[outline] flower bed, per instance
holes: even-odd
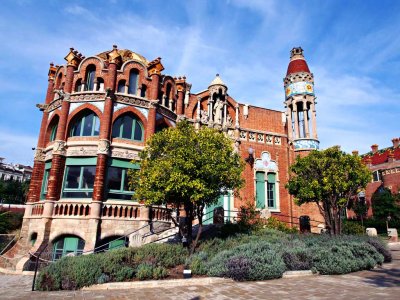
[[[270,229],[264,229],[255,233],[249,234],[241,234],[225,238],[215,238],[201,242],[195,254],[190,257],[187,250],[179,245],[159,244],[146,245],[139,248],[123,248],[99,254],[86,255],[78,257],[66,257],[52,264],[40,272],[36,285],[37,290],[77,289],[94,284],[117,281],[157,279],[167,278],[175,269],[181,269],[183,264],[192,270],[192,274],[208,276],[227,277],[238,281],[280,278],[285,271],[302,270],[310,269],[321,274],[343,274],[356,271],[369,269],[391,260],[391,254],[380,239],[361,236],[338,236],[340,237],[288,234]]]

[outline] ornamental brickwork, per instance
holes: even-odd
[[[166,75],[160,57],[151,61],[132,51],[119,49],[115,45],[111,50],[87,58],[72,48],[65,57],[66,65],[60,66],[50,65],[47,93],[44,104],[37,105],[43,114],[28,201],[28,207],[25,214],[21,244],[33,253],[48,243],[50,248],[67,238],[74,237],[79,240],[80,251],[91,251],[111,238],[126,235],[132,230],[146,225],[150,220],[164,228],[172,227],[169,211],[161,207],[148,208],[141,204],[129,201],[132,194],[126,187],[127,170],[140,167],[130,163],[144,147],[146,141],[156,132],[175,125],[181,120],[186,119],[196,127],[207,126],[220,130],[230,137],[235,149],[247,163],[243,174],[245,185],[238,197],[224,197],[223,208],[231,210],[230,215],[235,216],[237,210],[247,202],[254,203],[264,216],[274,216],[294,226],[299,226],[299,217],[305,215],[310,216],[313,230],[324,220],[313,205],[297,207],[285,188],[289,176],[289,168],[298,154],[303,156],[319,146],[316,129],[315,96],[313,91],[314,79],[304,58],[302,48],[294,48],[291,52],[291,59],[284,82],[286,111],[278,111],[237,102],[228,92],[228,87],[218,74],[206,90],[195,94],[186,77],[173,77]],[[130,244],[140,244],[136,234],[129,237]]]

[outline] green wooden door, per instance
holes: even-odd
[[[203,224],[212,224],[213,222],[213,214],[214,208],[219,207],[224,207],[224,195],[221,195],[218,199],[217,203],[214,204],[206,207],[206,212],[204,216],[203,217]]]
[[[256,172],[256,208],[260,208],[261,209],[265,208],[265,177],[264,172]]]
[[[125,246],[125,242],[124,239],[118,239],[120,240],[116,240],[109,243],[109,250],[120,248]]]
[[[67,237],[64,239],[63,256],[70,254],[68,253],[72,253],[76,254],[78,249],[78,238],[76,237]]]

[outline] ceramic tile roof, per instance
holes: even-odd
[[[305,72],[310,73],[310,71],[306,61],[303,59],[297,59],[290,61],[287,71],[287,75],[300,72]]]

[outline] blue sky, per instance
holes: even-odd
[[[113,44],[140,53],[149,60],[162,56],[166,74],[177,76],[185,75],[192,84],[192,93],[204,90],[218,72],[229,88],[228,93],[240,102],[284,111],[284,93],[282,80],[286,73],[291,47],[302,46],[311,71],[314,73],[317,99],[317,126],[322,148],[340,144],[347,153],[357,148],[361,153],[369,151],[372,144],[377,143],[381,147],[391,146],[391,138],[400,136],[399,124],[400,110],[400,1],[311,1],[215,0],[181,1],[149,0],[145,1],[125,0],[82,1],[34,0],[3,0],[0,12],[0,37],[2,46],[0,52],[0,155],[10,162],[31,164],[33,160],[33,148],[36,144],[42,115],[34,104],[44,102],[49,62],[65,64],[64,57],[71,46],[88,56],[111,49]]]

